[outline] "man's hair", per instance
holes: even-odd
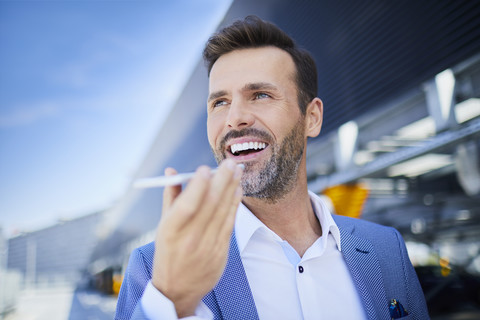
[[[283,31],[273,24],[262,20],[256,16],[248,16],[243,20],[238,20],[231,25],[222,29],[208,40],[203,52],[203,58],[208,70],[209,77],[214,63],[223,55],[236,50],[272,46],[279,48],[289,53],[293,60],[296,68],[296,73],[295,77],[298,93],[298,103],[301,111],[305,116],[307,104],[317,96],[317,72],[314,60],[308,51],[299,48],[291,38]]]

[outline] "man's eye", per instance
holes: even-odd
[[[271,96],[267,94],[262,92],[258,92],[260,93],[256,93],[254,97],[256,98],[254,99],[263,99],[268,98]]]
[[[215,108],[226,104],[226,101],[222,100],[217,100],[219,101],[215,101],[213,104],[214,109]]]

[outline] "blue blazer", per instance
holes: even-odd
[[[362,220],[333,215],[334,219],[340,231],[342,252],[364,306],[368,319],[381,319],[390,320],[389,305],[392,299],[400,301],[409,314],[401,319],[429,319],[427,308],[424,296],[415,271],[409,259],[404,242],[398,231],[390,227],[382,226]],[[242,263],[234,234],[233,233],[227,264],[223,274],[215,288],[203,298],[204,303],[211,309],[216,319],[258,319],[258,315]],[[122,285],[117,304],[116,319],[146,319],[139,301],[148,282],[151,278],[154,252],[154,242],[136,249],[132,252]]]

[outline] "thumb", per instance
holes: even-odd
[[[163,198],[163,207],[162,214],[164,214],[168,212],[172,204],[177,197],[181,192],[182,190],[182,186],[180,185],[176,185],[172,186],[169,186],[164,189]],[[164,172],[166,176],[170,176],[178,174],[176,173],[178,172],[174,169],[169,167],[167,168],[166,168]]]

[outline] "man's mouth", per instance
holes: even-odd
[[[263,142],[243,142],[245,143],[240,143],[232,144],[230,147],[230,152],[235,156],[241,156],[246,155],[260,151],[266,148],[267,144]]]

